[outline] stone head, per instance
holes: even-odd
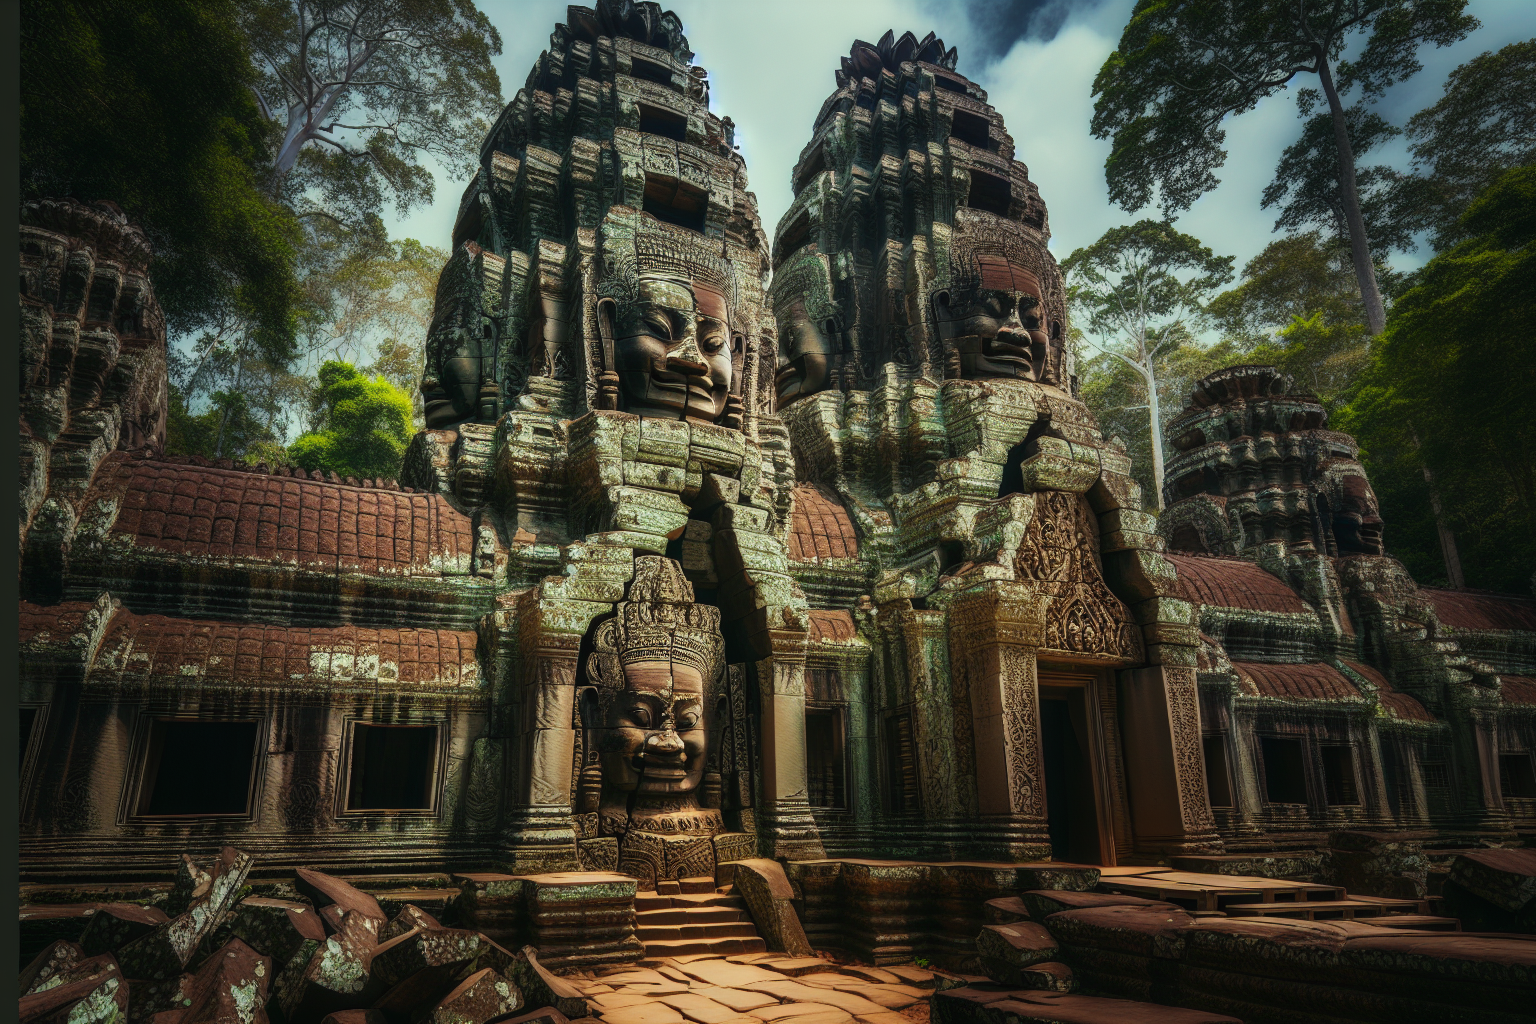
[[[1331,512],[1332,532],[1340,554],[1364,554],[1379,555],[1383,553],[1383,522],[1376,497],[1367,478],[1363,475],[1350,474],[1343,477],[1335,495]]]
[[[795,255],[780,267],[774,278],[772,298],[778,339],[778,369],[775,381],[778,407],[782,408],[798,399],[826,389],[830,382],[835,360],[841,350],[842,313],[832,297],[831,279],[826,257],[812,251]]]
[[[956,287],[934,294],[935,315],[940,334],[960,376],[968,379],[1013,378],[1038,381],[1046,379],[1053,337],[1044,289],[1037,273],[1002,256],[983,254],[974,258],[974,273],[957,282]]]
[[[678,252],[675,243],[672,248],[640,245],[615,254],[610,250],[597,311],[604,350],[612,356],[610,366],[617,376],[622,410],[633,414],[723,424],[739,406],[737,361],[744,343],[739,332],[733,333],[730,273],[723,260],[706,253]]]
[[[616,616],[597,627],[587,676],[601,694],[591,741],[606,793],[651,797],[695,797],[706,768],[705,695],[721,672],[723,652],[718,609],[692,602],[692,590],[677,562],[654,555],[636,559],[636,577],[628,600],[619,606]]]

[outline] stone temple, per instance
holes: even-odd
[[[148,278],[149,242],[112,204],[46,200],[23,205],[21,239],[20,706],[24,1020],[62,1019],[70,986],[139,1020],[209,1022],[242,997],[273,1020],[373,1023],[598,1017],[613,1024],[780,1020],[890,1024],[917,1003],[944,1020],[1442,1020],[1477,1004],[1526,1021],[1536,942],[1455,934],[1536,932],[1536,600],[1418,586],[1398,563],[1353,439],[1327,429],[1325,409],[1272,367],[1235,366],[1203,379],[1172,426],[1164,513],[1147,511],[1122,443],[1105,439],[1079,397],[1046,207],[999,114],[933,35],[853,43],[793,172],[794,201],[769,241],[740,154],[675,16],[651,3],[605,0],[571,11],[488,136],[461,203],[426,345],[425,419],[394,481],[165,455],[165,332]],[[1301,947],[1310,950],[1309,1016],[1291,1016]],[[1105,996],[1150,1000],[1161,1017],[1114,1017]]]

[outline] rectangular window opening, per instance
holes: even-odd
[[[438,726],[397,726],[356,724],[352,741],[347,807],[348,811],[367,810],[431,810],[438,742]]]
[[[1499,759],[1501,787],[1505,798],[1536,798],[1536,772],[1533,768],[1532,755],[1526,751],[1521,753],[1501,754]]]
[[[639,130],[643,133],[661,136],[680,142],[687,142],[687,121],[686,117],[673,111],[640,103],[639,108]]]
[[[1445,790],[1449,788],[1449,773],[1447,764],[1443,762],[1425,762],[1420,765],[1423,783],[1427,790]]]
[[[1225,737],[1221,735],[1211,735],[1204,738],[1203,744],[1208,793],[1210,802],[1213,807],[1233,807],[1226,749]]]
[[[671,70],[651,61],[638,58],[633,58],[631,62],[631,72],[633,77],[663,85],[670,88],[674,88],[673,77]]]
[[[967,94],[968,90],[964,84],[957,80],[943,75],[935,75],[935,83],[939,88],[962,94]]]
[[[846,809],[845,780],[845,758],[841,714],[835,709],[809,709],[806,713],[806,744],[808,799],[811,806],[835,809]]]
[[[254,772],[258,723],[254,721],[205,721],[158,719],[152,722],[137,814],[147,816],[194,816],[243,815],[248,813]]]
[[[953,113],[950,136],[978,149],[990,149],[990,127],[987,119],[982,116],[956,109]]]
[[[650,214],[658,220],[700,233],[704,231],[708,201],[707,194],[684,184],[668,182],[647,175],[642,211]]]
[[[1264,736],[1261,740],[1261,749],[1265,775],[1267,800],[1272,803],[1290,803],[1303,804],[1307,802],[1302,744],[1300,740]]]
[[[972,170],[970,187],[967,203],[969,207],[982,210],[1003,217],[1009,216],[1011,201],[1011,189],[1007,180],[997,176]]]
[[[1322,746],[1321,753],[1324,775],[1326,800],[1329,805],[1356,805],[1360,803],[1356,783],[1353,749],[1349,746]]]

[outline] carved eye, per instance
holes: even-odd
[[[669,319],[663,313],[653,312],[645,315],[642,320],[642,325],[645,330],[658,337],[670,339],[672,335],[672,326]]]
[[[695,710],[688,710],[682,712],[677,719],[677,728],[680,732],[695,728],[699,723],[699,713]]]
[[[707,354],[714,354],[720,351],[724,347],[725,339],[724,332],[716,328],[702,331],[699,338],[700,349]]]
[[[636,705],[629,710],[628,715],[632,722],[636,725],[642,728],[650,728],[652,719],[651,712],[649,708],[642,705]]]

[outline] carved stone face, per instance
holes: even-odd
[[[807,314],[803,299],[797,299],[786,309],[779,327],[779,355],[776,379],[778,405],[782,407],[798,398],[826,390],[831,360],[835,350],[835,325],[830,322],[818,322]]]
[[[993,257],[980,257],[980,284],[953,297],[943,291],[934,299],[939,329],[945,344],[958,354],[960,375],[967,379],[1008,378],[1042,380],[1049,360],[1050,334],[1046,320],[1043,291],[1036,274]]]
[[[600,307],[600,314],[616,320],[605,326],[612,334],[625,411],[641,415],[715,423],[724,415],[732,382],[732,366],[726,305],[722,292],[702,282],[685,282],[669,277],[641,275],[637,301],[616,308],[608,303]]]
[[[1344,478],[1342,491],[1332,515],[1332,529],[1339,553],[1383,554],[1382,536],[1384,525],[1374,493],[1365,477],[1352,475]]]
[[[426,425],[430,428],[448,427],[474,417],[478,406],[482,372],[481,359],[478,354],[464,354],[466,347],[461,345],[457,351],[446,354],[439,366],[438,373],[439,388],[425,396]]]
[[[622,791],[650,796],[691,794],[697,790],[704,774],[707,746],[702,703],[702,681],[696,669],[682,664],[644,663],[625,666],[627,686],[613,698],[605,721],[606,731],[598,746],[604,785]]]

